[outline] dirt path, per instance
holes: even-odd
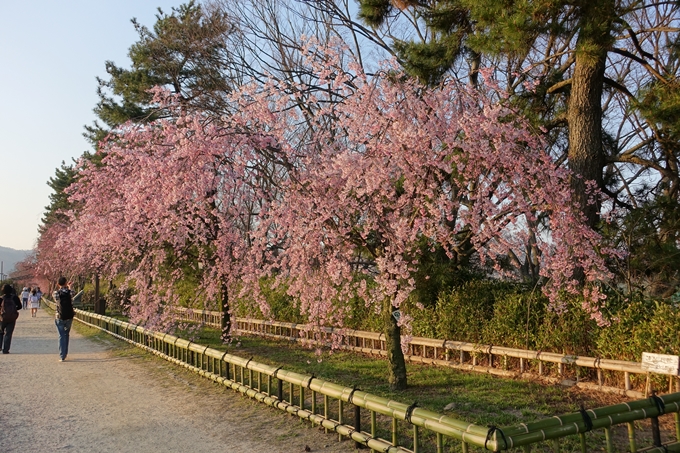
[[[31,318],[29,311],[22,311],[15,330],[10,355],[0,355],[0,452],[114,452],[118,453],[159,452],[266,452],[299,453],[306,451],[339,453],[355,451],[353,442],[338,442],[334,436],[311,428],[297,419],[250,401],[231,391],[158,359],[149,357],[131,348],[128,354],[113,353],[114,344],[86,338],[74,330],[71,335],[68,359],[63,363],[58,362],[58,337],[52,316],[41,308],[37,318]]]

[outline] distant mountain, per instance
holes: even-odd
[[[2,269],[3,273],[7,275],[14,271],[15,264],[25,259],[32,251],[30,250],[17,250],[10,248],[0,246],[0,260],[3,264]]]

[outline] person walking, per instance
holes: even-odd
[[[58,281],[59,288],[52,294],[56,303],[56,315],[55,324],[59,333],[59,348],[60,362],[64,362],[68,354],[69,336],[74,316],[74,311],[72,303],[73,293],[70,288],[70,282],[67,283],[66,277],[61,276]]]
[[[28,299],[30,295],[30,291],[28,287],[24,287],[22,290],[21,297],[22,305],[22,309],[26,309],[28,305]]]
[[[2,297],[0,301],[0,344],[3,354],[9,354],[12,337],[19,314],[19,310],[22,309],[22,303],[12,286],[8,284],[5,284],[2,289]]]
[[[37,289],[35,288],[34,287],[29,297],[29,303],[31,310],[31,317],[37,317],[37,312],[40,305],[40,297],[37,292]]]

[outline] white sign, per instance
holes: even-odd
[[[661,374],[680,375],[680,356],[672,355],[656,354],[643,352],[641,366],[642,370]]]

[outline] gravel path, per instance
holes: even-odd
[[[227,389],[162,360],[125,346],[126,353],[120,353],[121,344],[87,338],[74,330],[71,335],[67,362],[58,363],[58,337],[53,317],[41,308],[37,318],[31,318],[29,310],[21,311],[13,338],[10,354],[0,356],[0,452],[88,452],[136,453],[141,452],[275,452],[288,453],[317,452],[344,453],[354,451],[354,443],[349,441],[337,442],[337,437],[312,428],[298,419],[251,401]]]

